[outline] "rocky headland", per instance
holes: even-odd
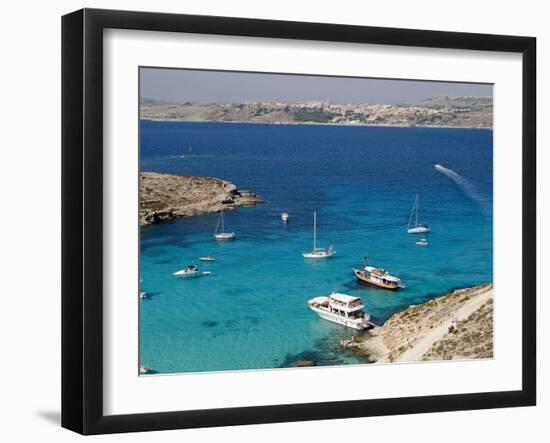
[[[372,329],[366,336],[342,341],[341,346],[365,356],[372,362],[380,363],[437,360],[452,360],[486,358],[493,358],[493,284],[487,284],[453,291],[449,294],[409,308],[390,317],[383,326]]]
[[[155,224],[180,217],[185,217],[201,215],[232,209],[243,206],[252,206],[262,202],[261,198],[251,191],[238,189],[236,185],[228,181],[217,178],[166,174],[147,172],[140,172],[140,226]]]

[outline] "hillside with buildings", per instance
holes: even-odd
[[[491,129],[493,125],[493,112],[492,97],[461,97],[439,96],[416,103],[408,104],[339,104],[328,101],[286,102],[279,100],[268,102],[222,103],[199,103],[195,102],[171,103],[148,99],[141,99],[140,114],[141,119],[169,121],[254,123],[267,124],[320,124],[353,125],[408,126],[439,127],[481,128]]]

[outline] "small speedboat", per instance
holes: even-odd
[[[429,245],[429,241],[428,243],[427,239],[423,238],[415,243],[417,244],[415,245],[420,246],[427,246]]]
[[[188,265],[188,266],[174,273],[173,275],[177,277],[191,278],[209,275],[212,273],[208,271],[202,272],[200,272],[198,267],[195,265]]]
[[[213,262],[216,260],[212,257],[210,256],[206,256],[204,257],[200,257],[199,260],[205,262]]]
[[[139,370],[140,375],[144,375],[150,373],[151,369],[151,368],[145,365],[140,365]]]
[[[287,221],[288,223],[289,218],[289,214],[287,212],[283,212],[282,214],[281,212],[281,220],[286,223]]]
[[[148,297],[146,292],[144,291],[140,291],[139,294],[139,298],[142,299],[146,299]]]

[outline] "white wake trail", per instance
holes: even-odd
[[[487,202],[481,195],[478,191],[475,185],[465,178],[453,170],[445,167],[439,164],[434,164],[435,169],[452,180],[467,196],[478,204],[485,215],[487,215],[489,211],[488,210]]]

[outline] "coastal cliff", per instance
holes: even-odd
[[[236,185],[226,180],[210,177],[189,176],[142,172],[140,176],[140,225],[145,226],[180,217],[196,216],[231,209],[242,206],[252,206],[264,201],[251,191],[238,189]]]
[[[383,326],[372,329],[365,338],[341,343],[341,345],[365,356],[371,361],[380,363],[437,360],[493,358],[493,284],[486,284],[478,286],[454,291],[447,295],[433,299],[423,304],[412,306],[401,312],[395,314],[386,321]]]

